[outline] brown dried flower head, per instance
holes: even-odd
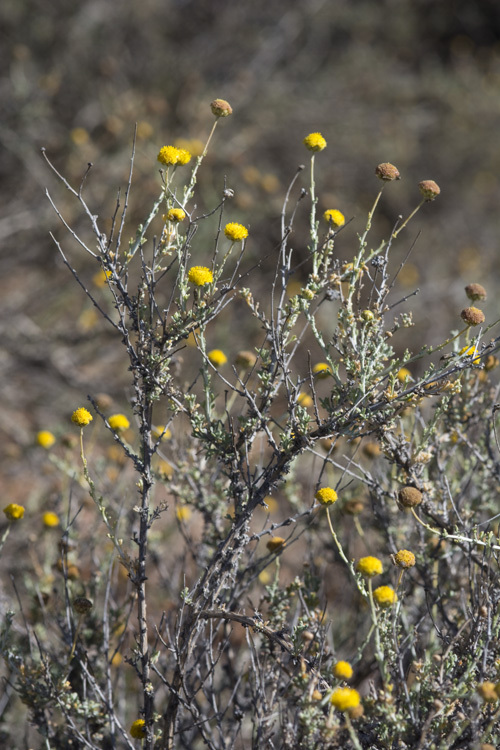
[[[435,181],[431,180],[425,180],[420,182],[418,186],[420,191],[422,195],[426,201],[432,201],[439,195],[441,191],[439,187]]]
[[[359,515],[364,509],[364,503],[359,500],[353,499],[348,501],[344,504],[343,509],[347,514],[354,516]]]
[[[475,307],[468,307],[463,309],[461,313],[461,317],[465,323],[469,326],[476,326],[484,323],[485,319],[484,313],[479,309]]]
[[[477,692],[483,700],[488,703],[496,702],[498,700],[498,696],[495,689],[495,684],[489,681],[485,681],[477,685]]]
[[[243,351],[238,352],[235,359],[235,365],[244,369],[248,369],[254,366],[256,362],[257,358],[253,352],[245,350],[241,350]]]
[[[413,508],[417,506],[421,503],[423,498],[421,492],[417,488],[410,486],[406,486],[399,491],[398,495],[398,499],[401,505],[406,508]]]
[[[73,600],[73,607],[78,614],[82,615],[87,614],[91,610],[93,606],[93,602],[85,597],[78,597]]]
[[[210,104],[212,112],[216,117],[226,117],[232,114],[233,110],[229,103],[225,100],[221,99],[215,99]]]
[[[468,298],[472,301],[485,300],[487,296],[486,291],[483,286],[477,283],[472,283],[465,286],[465,291]]]
[[[390,163],[380,163],[376,168],[375,173],[378,178],[384,181],[391,181],[400,179],[400,172],[395,166]]]

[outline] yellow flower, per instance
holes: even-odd
[[[24,507],[15,503],[11,503],[5,507],[3,511],[6,516],[8,520],[14,522],[23,518],[25,511]]]
[[[313,374],[319,379],[326,379],[331,373],[331,368],[329,364],[322,362],[315,364],[312,370]]]
[[[393,559],[395,564],[399,567],[404,569],[415,566],[416,563],[415,556],[413,553],[407,550],[400,550],[394,555]]]
[[[329,487],[325,487],[318,490],[315,495],[316,500],[321,504],[326,506],[331,505],[337,501],[338,496],[335,490]]]
[[[381,586],[373,591],[373,596],[378,605],[382,608],[388,608],[397,601],[397,595],[395,591],[389,586]]]
[[[324,212],[323,216],[326,222],[331,224],[336,227],[342,227],[345,223],[345,218],[343,214],[338,210],[334,209],[331,209]]]
[[[327,143],[323,136],[318,132],[312,133],[305,137],[303,142],[307,149],[313,152],[318,152],[326,149]]]
[[[299,405],[305,408],[311,407],[313,404],[313,399],[308,394],[304,393],[299,393],[298,398],[297,396],[297,401]]]
[[[92,421],[93,421],[93,417],[89,411],[82,407],[74,411],[71,418],[72,422],[81,427],[86,426]]]
[[[356,568],[359,573],[366,577],[370,578],[383,573],[383,569],[382,562],[377,557],[371,556],[367,556],[360,559],[357,564]]]
[[[97,273],[93,275],[92,280],[95,286],[100,287],[98,288],[104,287],[108,279],[112,276],[112,272],[109,270],[100,269]]]
[[[284,538],[280,537],[273,537],[267,542],[266,546],[270,552],[276,552],[280,550],[284,547],[286,543]]]
[[[157,160],[161,163],[167,166],[170,165],[177,165],[180,153],[180,150],[171,145],[169,146],[165,146],[161,148],[159,154],[158,152]]]
[[[494,683],[490,681],[485,681],[477,685],[476,689],[478,693],[485,703],[492,703],[498,701],[498,695],[495,688],[496,687]]]
[[[191,510],[189,507],[185,506],[178,506],[176,510],[176,515],[177,519],[181,522],[190,520],[191,515]]]
[[[178,151],[177,164],[181,166],[185,165],[191,160],[192,156],[190,152],[186,149],[181,147]]]
[[[248,229],[244,226],[240,224],[235,222],[231,222],[225,226],[224,231],[226,237],[234,242],[242,240],[248,238]]]
[[[183,209],[177,208],[171,208],[164,217],[164,220],[166,220],[177,223],[182,221],[186,218],[186,214]]]
[[[112,430],[116,432],[122,432],[126,430],[130,427],[130,423],[126,416],[122,414],[111,415],[108,419],[108,422]]]
[[[336,688],[331,695],[330,700],[331,704],[340,711],[344,712],[356,707],[360,704],[360,695],[356,690],[349,688]]]
[[[403,367],[397,372],[396,378],[401,382],[404,383],[407,379],[411,377],[411,373],[407,368]]]
[[[143,719],[139,719],[134,721],[129,730],[131,736],[135,739],[142,739],[146,736],[145,723]]]
[[[476,355],[477,353],[477,348],[474,346],[465,346],[459,351],[459,355],[463,355],[465,354],[468,356],[472,357]],[[473,364],[479,365],[481,362],[481,358],[479,357],[475,357],[477,358],[473,359]]]
[[[50,449],[56,441],[55,436],[49,431],[43,430],[38,432],[36,438],[38,445],[46,449]]]
[[[59,526],[60,520],[56,513],[49,511],[44,513],[42,519],[43,519],[43,523],[46,527],[51,528]]]
[[[188,280],[197,286],[202,286],[209,283],[213,282],[213,275],[210,269],[206,267],[200,266],[194,266],[189,270],[188,275]]]
[[[340,679],[349,680],[353,674],[353,670],[351,665],[346,661],[339,661],[334,665],[333,670],[334,676]]]
[[[209,360],[214,367],[219,367],[223,365],[228,361],[226,356],[222,350],[218,349],[214,349],[208,352],[207,356]]]
[[[165,429],[165,425],[159,425],[152,428],[152,434],[155,440],[160,440],[158,439],[166,440],[170,439],[172,434],[169,428]]]

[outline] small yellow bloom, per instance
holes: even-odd
[[[214,349],[208,352],[207,356],[209,360],[214,367],[219,367],[223,365],[228,361],[226,356],[222,350],[218,349]]]
[[[186,149],[181,147],[178,151],[177,164],[181,166],[185,165],[191,160],[192,156],[190,152]]]
[[[170,145],[161,148],[159,154],[158,152],[157,160],[161,163],[167,166],[170,165],[176,165],[178,162],[180,154],[180,150]]]
[[[319,379],[324,379],[328,378],[331,374],[331,368],[329,364],[322,362],[315,364],[312,370],[313,374]]]
[[[402,383],[405,383],[407,379],[411,378],[411,372],[407,368],[403,367],[398,371],[396,378]]]
[[[478,693],[485,703],[492,703],[498,701],[498,695],[496,691],[496,687],[494,683],[490,681],[485,681],[477,685],[476,689]]]
[[[396,602],[398,598],[396,592],[389,586],[380,586],[373,592],[373,596],[378,605],[382,608],[387,608],[391,606]]]
[[[60,522],[59,518],[56,513],[49,511],[43,514],[42,518],[44,526],[51,528],[59,526]]]
[[[360,559],[357,564],[356,568],[359,573],[366,577],[371,578],[377,575],[382,574],[383,570],[382,562],[377,557],[371,556],[367,556]]]
[[[165,480],[171,480],[174,475],[174,467],[166,461],[162,460],[158,465],[158,474]]]
[[[276,552],[280,550],[284,547],[286,543],[284,538],[280,537],[273,537],[267,542],[266,546],[270,552]]]
[[[129,730],[131,736],[135,739],[142,739],[146,736],[145,723],[144,719],[139,719],[134,721]]]
[[[176,510],[176,515],[177,519],[181,522],[188,521],[191,517],[192,513],[190,508],[187,506],[178,506]]]
[[[189,270],[188,275],[188,280],[197,286],[202,286],[209,283],[213,283],[213,275],[210,269],[206,267],[200,266],[194,266]]]
[[[393,559],[395,564],[399,567],[403,569],[409,568],[415,566],[416,562],[415,555],[411,552],[407,550],[400,550],[394,555]]]
[[[329,487],[325,487],[318,490],[315,495],[316,500],[321,504],[326,506],[331,505],[337,501],[338,497],[337,492],[333,489]]]
[[[356,707],[360,704],[360,695],[356,690],[349,688],[336,688],[331,695],[330,701],[334,707],[343,712]]]
[[[305,393],[299,393],[297,400],[298,404],[304,408],[308,408],[312,406],[313,404],[313,400],[310,395],[309,395]]]
[[[318,152],[326,149],[327,143],[323,136],[318,132],[312,133],[305,137],[303,142],[307,149],[313,152]]]
[[[184,210],[180,208],[171,208],[164,217],[164,219],[175,223],[178,223],[184,220],[186,216],[186,214]]]
[[[459,351],[459,355],[463,355],[466,354],[466,355],[471,357],[475,357],[473,360],[473,364],[477,365],[481,364],[481,359],[480,357],[476,357],[474,356],[477,355],[477,348],[474,346],[465,346]]]
[[[339,679],[348,680],[352,677],[353,673],[352,666],[346,661],[338,661],[333,668],[333,675]]]
[[[5,507],[3,511],[9,521],[14,522],[19,520],[23,518],[25,511],[24,507],[15,503],[11,503]]]
[[[109,270],[105,270],[101,268],[98,272],[93,275],[92,280],[95,286],[101,288],[105,286],[108,279],[112,276],[112,272]]]
[[[233,242],[240,241],[248,237],[248,229],[244,226],[236,222],[232,222],[225,225],[224,232],[227,238],[233,241]]]
[[[130,427],[130,423],[126,416],[120,413],[112,415],[108,418],[108,422],[112,430],[118,433],[126,430]]]
[[[92,421],[93,421],[93,417],[89,411],[82,407],[74,411],[71,418],[73,423],[81,427],[86,426]]]
[[[165,425],[159,425],[152,428],[152,434],[154,439],[157,440],[161,439],[162,440],[166,440],[170,439],[172,434],[169,428],[165,429]]]
[[[338,210],[334,209],[330,209],[325,211],[323,215],[324,218],[327,223],[331,224],[336,227],[342,227],[345,223],[345,218],[343,214]]]
[[[36,438],[38,445],[46,449],[50,449],[56,441],[55,436],[49,431],[43,430],[38,432]]]

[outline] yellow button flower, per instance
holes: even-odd
[[[24,507],[15,503],[9,503],[3,510],[4,513],[9,521],[15,522],[23,518],[25,511]]]
[[[172,165],[176,165],[178,162],[180,154],[180,150],[173,146],[169,145],[161,148],[158,154],[157,159],[158,161],[166,166]]]
[[[331,505],[337,501],[338,497],[337,492],[333,489],[329,487],[325,487],[318,490],[315,495],[316,500],[321,504],[326,506]]]
[[[224,231],[226,237],[234,242],[242,240],[248,238],[248,229],[244,226],[240,224],[235,222],[231,222],[225,226]]]
[[[42,518],[44,526],[49,528],[53,528],[59,526],[60,520],[56,513],[48,511],[43,514]]]
[[[330,699],[331,704],[340,711],[344,712],[356,707],[360,704],[360,695],[356,690],[349,688],[336,688],[333,692]]]
[[[280,550],[284,547],[286,543],[284,538],[280,537],[273,537],[268,541],[266,545],[269,551],[276,552]]]
[[[210,269],[206,267],[200,266],[194,266],[189,270],[188,275],[188,280],[197,286],[202,286],[209,283],[213,283],[213,275]]]
[[[214,367],[219,367],[223,365],[228,361],[226,356],[222,350],[218,349],[214,349],[208,352],[207,356],[209,360]]]
[[[382,574],[383,570],[382,562],[377,557],[371,556],[367,556],[360,559],[357,564],[356,568],[359,573],[366,577],[371,578],[377,575]]]
[[[164,217],[164,219],[175,223],[178,223],[184,220],[186,216],[186,214],[184,210],[180,208],[171,208]]]
[[[381,608],[387,608],[393,605],[397,600],[397,595],[395,591],[389,586],[379,586],[373,593],[374,599]]]
[[[315,364],[312,370],[313,374],[319,379],[324,379],[328,378],[331,374],[331,368],[329,364],[322,362]]]
[[[352,677],[353,673],[352,665],[346,661],[337,661],[333,668],[333,675],[339,679],[348,680]]]
[[[129,730],[131,736],[135,739],[142,739],[146,736],[145,723],[144,719],[139,719],[134,721]]]
[[[342,227],[345,223],[345,218],[343,214],[338,210],[334,209],[331,209],[324,212],[323,216],[326,222],[336,227]]]
[[[42,430],[37,433],[36,440],[38,444],[45,449],[49,449],[53,446],[56,441],[55,437],[50,431]]]
[[[323,136],[318,132],[313,133],[305,137],[303,142],[307,149],[313,152],[318,152],[326,149],[327,143]]]
[[[119,414],[114,414],[108,418],[108,422],[112,430],[116,432],[122,432],[126,430],[130,427],[130,423],[127,417],[121,413]]]
[[[71,418],[73,422],[77,425],[81,427],[86,426],[92,421],[93,421],[93,417],[89,411],[82,407],[74,411]]]
[[[394,555],[393,559],[395,564],[399,567],[403,569],[409,568],[415,566],[416,562],[415,555],[411,551],[405,550],[400,550]]]

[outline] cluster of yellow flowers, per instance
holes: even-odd
[[[161,148],[156,159],[161,163],[167,166],[171,165],[180,166],[186,165],[191,159],[191,153],[187,150],[174,147],[176,146],[168,145]]]

